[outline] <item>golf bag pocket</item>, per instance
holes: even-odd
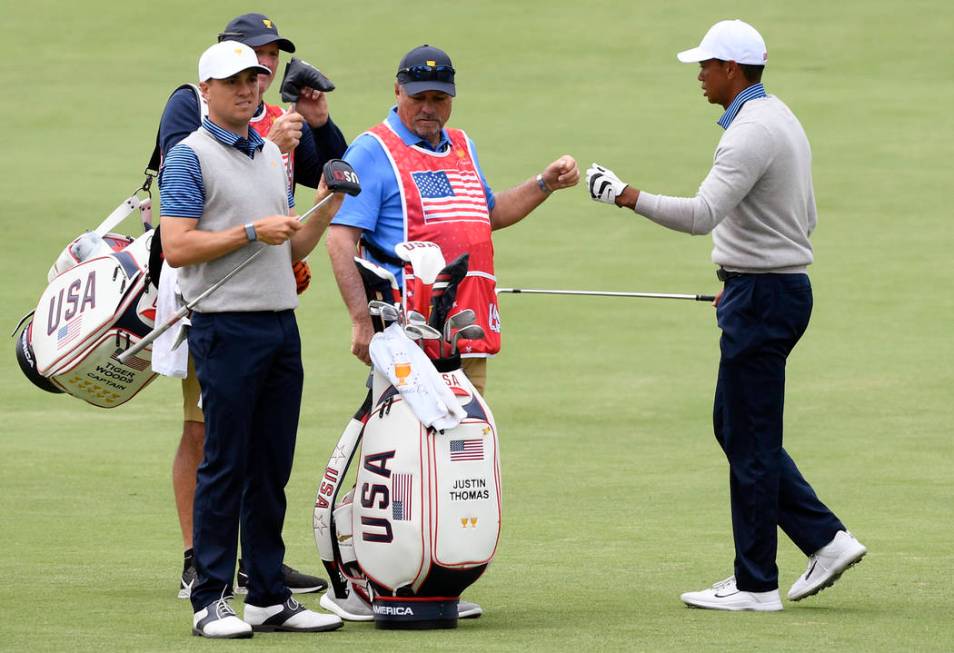
[[[110,329],[95,341],[84,346],[82,354],[50,378],[55,384],[66,392],[93,405],[105,408],[112,408],[128,401],[153,380],[156,376],[151,370],[148,350],[143,352],[141,356],[132,356],[124,363],[119,362],[118,357],[127,347],[140,339],[118,329]]]
[[[336,534],[337,544],[341,562],[346,567],[356,562],[353,540],[352,525],[353,505],[350,499],[352,495],[349,493],[344,502],[334,510],[334,516],[335,522],[338,526]]]
[[[438,564],[448,568],[472,567],[489,563],[494,554],[498,538],[501,514],[499,479],[497,471],[497,440],[492,427],[484,421],[469,421],[450,431],[432,434],[428,441],[431,463],[431,503],[436,506],[439,519],[432,529],[432,558]]]

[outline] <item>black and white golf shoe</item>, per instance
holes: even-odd
[[[251,625],[238,617],[229,602],[232,597],[223,597],[211,603],[201,610],[194,613],[192,632],[194,636],[228,639],[239,638],[249,638],[253,636],[253,629]]]
[[[338,616],[318,613],[307,609],[290,596],[283,604],[261,607],[245,603],[244,618],[254,631],[261,632],[271,632],[275,631],[290,632],[319,632],[336,630],[344,624]]]

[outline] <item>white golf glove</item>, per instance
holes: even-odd
[[[593,163],[586,173],[586,181],[588,190],[590,195],[593,200],[615,205],[615,201],[628,185],[621,180],[612,171],[597,164]]]

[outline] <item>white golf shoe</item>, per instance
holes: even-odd
[[[715,584],[710,588],[700,591],[683,593],[680,598],[689,607],[730,611],[779,611],[783,609],[778,589],[764,592],[750,592],[739,590],[736,585],[735,577],[733,576]]]
[[[347,597],[338,599],[332,586],[322,596],[319,603],[322,608],[337,615],[343,620],[359,622],[373,621],[373,614],[371,605],[364,601],[351,587],[349,582],[349,591]]]
[[[264,607],[256,606],[246,603],[244,610],[244,619],[255,632],[271,632],[275,631],[290,632],[320,632],[338,629],[344,624],[338,616],[319,613],[305,608],[296,599],[289,597],[284,603]]]
[[[248,638],[253,636],[253,630],[251,624],[239,619],[229,602],[231,597],[223,597],[211,603],[201,610],[194,613],[192,635],[210,638]]]
[[[847,531],[838,531],[832,541],[810,556],[805,573],[798,578],[789,590],[787,595],[790,600],[797,601],[813,595],[834,584],[846,570],[861,560],[867,552],[866,547]]]

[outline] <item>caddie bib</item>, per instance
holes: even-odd
[[[480,340],[460,340],[460,351],[463,357],[481,357],[495,354],[499,351],[501,326],[496,294],[490,216],[485,194],[466,135],[461,129],[445,129],[451,144],[444,152],[434,152],[421,147],[406,145],[387,123],[383,122],[367,132],[380,143],[388,157],[397,179],[403,208],[405,241],[431,241],[440,247],[446,261],[451,262],[464,252],[469,253],[469,270],[457,289],[456,302],[458,309],[470,308],[476,313],[476,323],[483,327],[486,337]],[[409,267],[405,272],[404,295],[407,308],[428,315],[430,297],[420,293],[408,292]]]
[[[263,139],[266,138],[275,121],[281,116],[285,114],[285,110],[279,106],[263,103],[264,111],[259,115],[254,116],[250,121],[250,125]],[[282,153],[282,158],[285,165],[288,178],[289,185],[294,190],[294,149],[289,153]]]

